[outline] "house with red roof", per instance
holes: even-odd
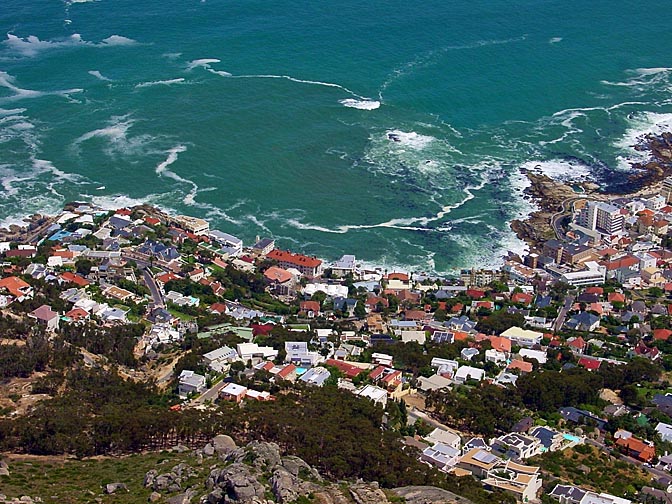
[[[223,303],[213,303],[210,307],[210,312],[213,313],[220,315],[226,313],[227,309],[227,306]]]
[[[60,274],[60,278],[62,282],[68,283],[72,283],[80,287],[86,287],[91,283],[83,277],[78,274],[67,271]]]
[[[626,299],[625,295],[623,293],[617,292],[610,292],[607,298],[610,303],[618,302],[621,303],[625,303]]]
[[[510,339],[504,337],[498,336],[489,336],[488,338],[491,344],[491,349],[507,354],[511,353],[512,344]]]
[[[340,360],[334,359],[327,359],[325,364],[336,368],[344,374],[346,378],[351,380],[360,374],[364,370],[359,367]],[[384,370],[385,369],[383,366],[379,366]]]
[[[583,367],[589,371],[594,371],[599,369],[602,361],[584,356],[584,357],[579,358],[578,365]]]
[[[579,337],[571,338],[567,341],[567,345],[573,353],[578,354],[583,354],[586,348],[587,344],[585,340],[580,336]]]
[[[660,358],[660,352],[657,347],[648,347],[641,339],[635,347],[633,351],[635,355],[646,358],[652,361],[654,361]]]
[[[77,323],[78,322],[82,322],[86,321],[90,319],[90,314],[81,308],[77,307],[65,313],[65,317],[69,318],[73,322]]]
[[[667,341],[672,334],[672,330],[671,330],[664,328],[659,328],[661,329],[657,329],[653,330],[653,336],[654,340],[663,341]]]
[[[643,441],[633,436],[628,432],[631,436],[619,437],[617,438],[615,444],[628,456],[638,459],[639,461],[648,463],[652,461],[655,456],[655,445],[649,442]]]
[[[301,301],[300,306],[300,310],[299,314],[309,318],[314,318],[320,316],[321,310],[320,303],[317,301],[308,300],[310,301]]]
[[[279,379],[290,381],[294,381],[297,376],[296,372],[298,368],[293,364],[290,363],[283,367],[275,376]]]
[[[469,297],[473,300],[478,300],[484,298],[486,294],[485,291],[478,289],[471,288],[466,290],[466,295]]]
[[[269,259],[277,261],[279,266],[284,269],[293,268],[297,269],[301,274],[311,278],[318,277],[322,274],[322,261],[316,258],[277,249],[270,252],[267,256]]]
[[[595,294],[601,296],[603,295],[604,291],[605,290],[601,287],[597,286],[593,286],[586,288],[584,292],[588,294]]]
[[[506,369],[510,371],[514,370],[518,370],[522,373],[529,373],[533,371],[533,364],[529,362],[523,360],[517,359],[513,359],[509,364]]]
[[[15,276],[0,278],[0,289],[6,290],[10,295],[14,297],[16,301],[20,302],[33,297],[33,289],[27,282]]]
[[[511,297],[511,302],[519,304],[526,306],[530,306],[533,300],[533,296],[530,294],[522,292],[515,292]]]

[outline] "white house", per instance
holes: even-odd
[[[360,389],[355,392],[355,394],[361,397],[367,397],[375,403],[380,404],[384,408],[386,407],[387,399],[387,392],[385,389],[372,385],[366,385]]]
[[[451,431],[445,430],[439,428],[435,428],[425,439],[432,444],[440,443],[446,445],[447,445],[459,450],[461,446],[461,440],[460,436],[456,433]]]
[[[460,451],[451,446],[440,443],[436,443],[432,447],[428,447],[424,449],[420,456],[420,460],[433,466],[444,472],[447,472],[453,468],[458,462],[460,455]]]
[[[237,351],[240,358],[245,362],[250,360],[254,363],[260,360],[268,360],[277,358],[278,351],[271,347],[266,347],[268,346],[261,347],[254,343],[239,343],[237,346]]]
[[[482,381],[485,375],[485,370],[469,366],[462,366],[457,369],[453,378],[454,383],[463,384],[470,379],[478,381]]]
[[[189,370],[183,370],[179,377],[178,394],[181,398],[186,398],[189,394],[194,393],[199,394],[206,390],[206,377]]]
[[[203,355],[203,361],[211,370],[221,373],[226,369],[227,365],[238,358],[238,353],[234,349],[227,346],[223,346]]]
[[[672,425],[660,422],[656,425],[655,429],[659,434],[662,440],[666,442],[672,442]]]

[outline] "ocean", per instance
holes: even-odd
[[[204,217],[216,228],[253,243],[256,236],[273,236],[280,247],[333,260],[348,252],[367,264],[411,271],[450,273],[464,267],[497,265],[507,250],[520,252],[525,248],[508,227],[511,220],[526,216],[534,206],[522,196],[527,183],[521,167],[564,180],[594,180],[605,188],[624,177],[641,154],[631,148],[639,136],[672,128],[672,36],[664,2],[549,0],[428,0],[418,4],[400,1],[210,0],[4,0],[0,8],[0,223],[7,225],[35,212],[54,213],[67,201],[90,201],[107,207],[151,203],[169,211]]]

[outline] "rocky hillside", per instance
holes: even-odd
[[[203,448],[191,453],[184,453],[180,463],[172,466],[163,463],[147,471],[142,482],[130,481],[119,473],[117,482],[102,482],[98,488],[89,488],[84,491],[82,502],[149,502],[177,504],[291,504],[381,504],[405,502],[411,504],[471,504],[467,500],[435,487],[406,487],[383,491],[376,482],[344,482],[334,483],[325,481],[317,471],[300,458],[292,456],[282,456],[276,443],[254,442],[239,448],[229,436],[219,435]],[[0,494],[0,503],[52,502],[56,495],[21,495],[7,496]],[[11,475],[11,465],[2,467]],[[58,491],[52,487],[49,493],[54,494]],[[177,447],[175,451],[183,451],[185,447]]]

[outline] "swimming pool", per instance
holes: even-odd
[[[307,371],[307,368],[299,367],[298,368],[297,366],[296,371],[297,376],[301,376],[303,374]]]
[[[563,433],[563,438],[568,440],[570,441],[577,442],[577,443],[581,441],[582,440],[578,437],[570,434],[565,433],[564,435]]]

